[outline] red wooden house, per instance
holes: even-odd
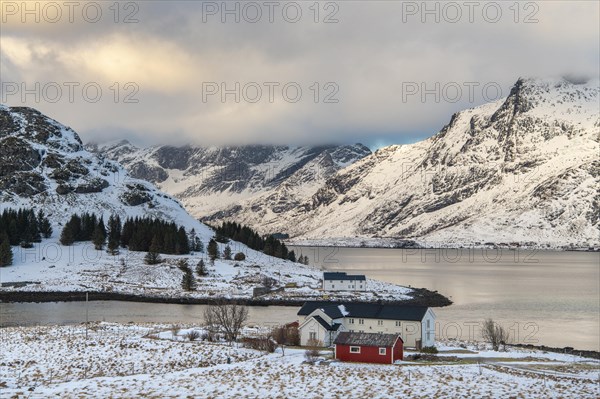
[[[369,333],[351,332],[340,332],[334,342],[335,358],[343,361],[373,363],[388,364],[392,364],[397,360],[403,360],[403,341],[400,335],[394,334]]]

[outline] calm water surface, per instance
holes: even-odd
[[[344,248],[318,248],[302,247],[295,250],[309,256],[311,263],[328,270],[341,270],[353,273],[365,273],[368,277],[399,284],[430,288],[450,297],[455,303],[449,307],[435,309],[438,323],[437,334],[443,337],[478,338],[476,324],[489,316],[508,329],[513,341],[562,347],[571,346],[581,349],[600,350],[600,253],[567,252],[468,250],[419,250]],[[204,305],[184,305],[105,301],[92,301],[89,305],[89,319],[122,322],[201,323]],[[0,325],[65,324],[85,321],[85,303],[77,302],[65,303],[32,303],[0,304]],[[257,324],[281,323],[296,320],[297,307],[251,307],[250,322]]]

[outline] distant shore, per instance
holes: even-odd
[[[169,304],[197,304],[202,305],[211,304],[217,301],[234,302],[250,306],[302,306],[305,302],[315,300],[323,301],[320,297],[300,299],[287,299],[251,298],[191,297],[176,297],[141,295],[114,292],[98,291],[88,291],[88,299],[96,301],[122,301]],[[12,290],[0,290],[0,302],[6,303],[13,302],[61,302],[86,301],[86,291],[34,291]],[[452,301],[439,293],[421,288],[412,288],[414,293],[411,299],[400,301],[380,301],[383,303],[405,305],[437,307],[451,306]],[[330,302],[344,302],[340,300],[333,300]]]
[[[449,243],[427,242],[412,240],[389,238],[338,238],[340,239],[320,240],[312,240],[308,239],[294,240],[284,240],[287,245],[293,247],[311,247],[334,248],[361,248],[384,249],[414,249],[469,250],[530,250],[556,252],[570,251],[577,252],[600,252],[600,246],[585,246],[577,247],[565,245],[566,246],[550,246],[530,243]]]

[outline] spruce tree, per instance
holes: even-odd
[[[69,246],[73,244],[75,240],[75,235],[73,225],[70,221],[64,227],[61,233],[60,240],[61,245]]]
[[[101,217],[100,220],[96,226],[93,233],[92,240],[93,243],[96,250],[102,250],[104,246],[104,244],[106,240],[106,231],[103,220]]]
[[[113,240],[114,239],[109,239],[107,246],[107,252],[112,255],[118,255],[119,253],[119,241]]]
[[[292,250],[293,251],[289,251],[287,259],[291,261],[292,262],[296,262],[296,256],[294,251]]]
[[[182,288],[186,291],[192,291],[196,289],[196,281],[191,270],[188,268],[184,270],[184,273],[182,279]]]
[[[158,264],[162,262],[162,260],[159,254],[160,248],[160,244],[157,237],[155,237],[152,241],[149,250],[144,259],[146,264],[151,265],[153,265]]]
[[[204,262],[201,258],[196,267],[196,273],[200,276],[206,276],[208,273]]]
[[[47,218],[42,210],[40,210],[38,214],[38,220],[39,228],[40,232],[44,238],[50,238],[52,234],[53,231],[50,223],[48,218]]]
[[[13,259],[13,254],[8,235],[4,231],[0,236],[0,267],[4,267],[12,265]]]
[[[209,242],[207,250],[210,258],[213,263],[215,261],[214,260],[219,258],[219,252],[217,243],[214,238],[209,241]]]
[[[223,256],[225,260],[231,260],[232,258],[232,251],[229,245],[226,245],[223,252]]]

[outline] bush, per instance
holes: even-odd
[[[438,352],[437,348],[434,346],[426,346],[421,349],[420,352],[424,353],[433,354],[437,354]]]
[[[245,254],[241,252],[239,252],[235,254],[234,259],[236,261],[244,261],[246,258]]]
[[[482,336],[484,340],[492,344],[493,350],[498,351],[501,344],[504,350],[509,337],[508,332],[504,328],[497,324],[491,319],[486,319],[483,324],[482,332]]]
[[[270,353],[274,352],[277,345],[270,336],[265,336],[256,338],[244,337],[242,341],[243,346],[246,348],[263,351]]]
[[[194,341],[200,338],[200,333],[194,329],[186,334],[186,338],[190,341]]]
[[[314,364],[318,359],[320,355],[320,349],[323,345],[324,344],[320,341],[316,340],[308,340],[307,345],[308,349],[306,350],[304,355],[305,357],[306,362],[310,364]]]

